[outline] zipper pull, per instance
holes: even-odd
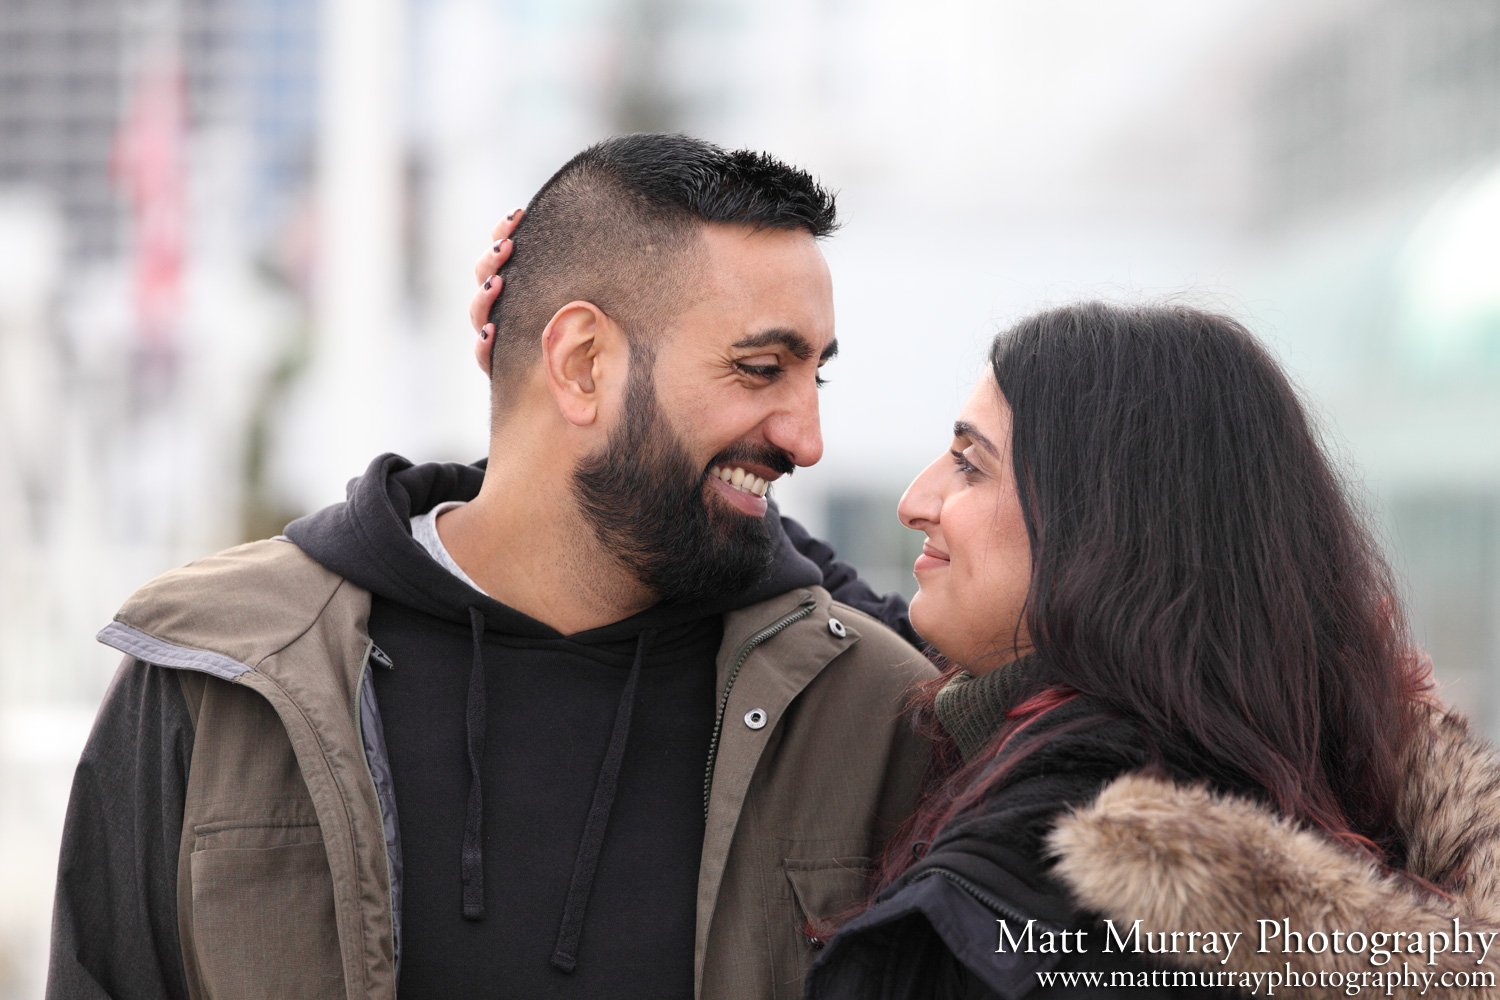
[[[390,657],[377,646],[372,643],[370,653],[370,659],[383,667],[390,669],[394,669],[394,664]]]

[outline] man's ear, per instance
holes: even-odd
[[[543,365],[548,388],[564,418],[576,426],[586,426],[596,422],[606,389],[623,382],[628,369],[628,347],[621,327],[594,304],[586,301],[573,301],[557,311],[543,332]]]

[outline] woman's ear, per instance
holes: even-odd
[[[588,426],[597,421],[606,390],[617,384],[623,384],[628,367],[628,349],[622,329],[592,302],[576,301],[564,306],[555,314],[543,333],[543,366],[548,387],[563,417],[574,426]]]

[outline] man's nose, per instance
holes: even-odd
[[[804,467],[816,464],[822,457],[823,449],[817,391],[810,385],[807,392],[799,393],[790,406],[773,416],[766,425],[766,435],[768,442],[786,452],[797,467]]]

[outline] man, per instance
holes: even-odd
[[[898,717],[907,688],[932,670],[904,641],[820,588],[822,571],[794,550],[764,495],[770,482],[821,457],[816,372],[836,352],[828,271],[815,241],[834,227],[834,200],[805,174],[760,154],[724,151],[681,136],[609,139],[572,159],[535,196],[516,233],[504,300],[478,354],[491,379],[493,408],[488,465],[412,465],[391,454],[376,459],[343,502],[289,525],[285,538],[241,546],[167,574],[136,593],[99,637],[126,654],[75,776],[59,871],[48,996],[280,997],[510,997],[796,997],[821,926],[868,889],[862,873],[912,806],[926,750]]]

